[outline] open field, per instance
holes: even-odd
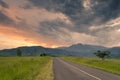
[[[53,76],[52,65],[52,58],[50,57],[0,57],[0,80],[53,80]]]
[[[119,74],[120,76],[120,60],[108,59],[107,59],[104,61],[100,60],[102,59],[94,58],[87,58],[73,57],[63,57],[63,58],[72,62],[74,62],[78,64],[82,64],[85,65],[99,69],[100,69],[110,72],[117,74]]]

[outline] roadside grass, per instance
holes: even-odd
[[[53,80],[52,64],[52,57],[0,57],[0,80]]]
[[[75,57],[61,57],[72,62],[76,62],[75,63],[84,65],[99,69],[103,70],[116,74],[120,75],[120,60],[110,59],[108,59],[104,60],[104,61],[98,58],[89,58]]]
[[[53,80],[53,67],[52,63],[53,65],[53,60],[51,60],[48,64],[47,63],[45,67],[44,67],[36,78],[35,80]],[[42,75],[42,76],[41,77],[41,75]]]

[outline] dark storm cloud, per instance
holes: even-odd
[[[2,0],[0,0],[0,4],[2,7],[9,8],[9,5]]]
[[[67,26],[71,26],[68,24],[67,24],[61,20],[59,19],[58,19],[51,21],[47,21],[41,22],[39,26],[42,26],[40,27],[39,28],[37,32],[41,34],[45,37],[48,37],[53,40],[58,42],[65,43],[63,42],[68,43],[71,41],[72,41],[72,39],[70,33],[66,32],[65,28],[63,27]]]
[[[95,15],[98,16],[103,17],[102,21],[104,22],[105,20],[105,22],[111,20],[109,19],[113,19],[119,16],[120,16],[120,0],[91,0],[91,4],[94,4],[96,1],[97,5],[96,3],[92,8],[94,13],[95,11]]]
[[[29,5],[25,5],[23,6],[22,7],[22,8],[27,9],[31,9],[33,7]]]
[[[77,12],[81,12],[82,8],[83,8],[82,4],[82,0],[28,0],[32,3],[33,3],[34,6],[41,7],[46,9],[50,11],[59,11],[69,15],[73,15],[77,13]]]
[[[9,17],[6,15],[1,11],[0,12],[0,24],[7,25],[14,25],[14,21]]]
[[[84,33],[88,35],[91,35],[96,37],[96,43],[98,43],[104,45],[112,45],[111,42],[112,41],[116,41],[117,39],[119,40],[116,34],[114,34],[114,31],[120,28],[118,27],[120,26],[116,26],[110,27],[110,25],[105,25],[110,21],[115,19],[119,17],[120,17],[120,0],[33,0],[29,0],[34,6],[39,8],[43,8],[49,11],[54,12],[60,12],[67,16],[70,20],[74,26],[70,27],[72,25],[65,25],[62,27],[73,32]],[[41,33],[44,33],[46,36],[46,34],[50,36],[54,34],[55,33],[51,33],[53,29],[58,30],[63,26],[60,26],[64,24],[53,21],[49,21],[51,22],[44,22],[44,26],[45,25],[47,26],[42,29],[41,28]],[[87,5],[88,9],[87,10],[84,4],[86,2],[84,1],[88,2]],[[93,26],[95,26],[96,29],[89,30]],[[111,38],[111,35],[114,36],[115,39]],[[53,35],[56,36],[58,35]],[[59,28],[58,26],[59,25]],[[62,31],[61,32],[62,34]]]
[[[82,10],[84,14],[84,12],[83,1],[85,0],[28,0],[33,3],[34,6],[41,7],[45,8],[45,9],[53,11],[54,9],[54,11],[58,11],[62,12],[67,15],[73,18],[75,17],[72,15],[81,14]],[[119,15],[120,9],[120,0],[89,0],[92,6],[91,5],[92,11],[93,13],[94,11],[94,16],[100,17],[103,16],[105,17],[103,18],[105,21],[111,19],[111,18],[115,18]],[[87,15],[89,14],[86,14],[86,17],[88,17]]]
[[[34,6],[39,7],[45,8],[46,10],[51,11],[61,12],[68,16],[75,25],[74,29],[71,29],[71,30],[79,32],[83,32],[87,33],[90,31],[88,31],[90,27],[90,26],[94,25],[98,25],[108,22],[109,20],[117,18],[120,14],[120,0],[89,0],[90,2],[90,6],[91,10],[86,11],[84,5],[83,7],[83,2],[86,0],[29,0]]]
[[[29,4],[25,4],[21,6],[18,7],[25,9],[32,9],[34,7]]]
[[[45,21],[40,23],[40,27],[41,26],[38,30],[38,32],[48,37],[49,36],[54,37],[52,38],[59,37],[58,33],[59,34],[64,35],[65,37],[65,35],[70,37],[70,36],[66,31],[65,33],[64,28],[65,26],[69,26],[71,25],[67,24],[61,20],[59,19],[55,19],[57,20],[49,21]]]
[[[14,21],[5,14],[4,14],[2,10],[0,10],[0,24],[6,25],[10,25],[14,23]],[[9,5],[2,0],[0,0],[0,6],[2,6],[4,8],[9,8]]]
[[[83,26],[83,24],[86,24],[84,25],[85,27],[87,23],[88,24],[91,22],[89,22],[87,17],[85,17],[88,13],[84,13],[83,12],[84,8],[82,4],[83,4],[83,1],[81,0],[28,0],[32,2],[34,6],[41,7],[47,9],[48,11],[52,11],[61,12],[68,16],[72,21],[75,25],[74,28],[71,28],[67,26],[64,26],[64,28],[68,28],[70,30],[80,32],[80,31],[84,32],[84,29],[86,32],[86,28],[81,26]],[[78,28],[84,28],[82,29],[76,29]],[[85,15],[83,14],[87,14]]]
[[[16,0],[14,3],[14,0],[12,1],[6,0],[6,2],[10,5],[8,5],[4,2],[3,1],[5,0],[0,0],[0,6],[4,11],[0,10],[0,24],[5,25],[11,25],[8,28],[11,26],[15,28],[16,31],[17,29],[19,34],[25,36],[29,41],[29,38],[33,39],[37,39],[34,41],[38,42],[47,44],[47,43],[51,45],[49,46],[55,45],[59,46],[60,45],[70,45],[76,43],[83,43],[87,44],[90,43],[108,46],[116,45],[119,42],[120,38],[118,36],[120,33],[116,31],[119,30],[120,4],[120,0]],[[19,33],[19,31],[23,32],[24,33]]]

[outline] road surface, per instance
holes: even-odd
[[[67,61],[60,58],[54,58],[54,65],[53,63],[54,69],[54,80],[120,80],[120,76],[118,75],[117,75],[110,73],[100,70],[92,68],[86,66],[80,65]]]

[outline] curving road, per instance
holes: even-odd
[[[60,58],[54,58],[54,65],[53,63],[54,69],[54,76],[55,74],[54,80],[120,80],[120,76],[118,75],[117,75],[110,73],[100,70],[92,68],[86,66],[80,65],[67,61]]]

